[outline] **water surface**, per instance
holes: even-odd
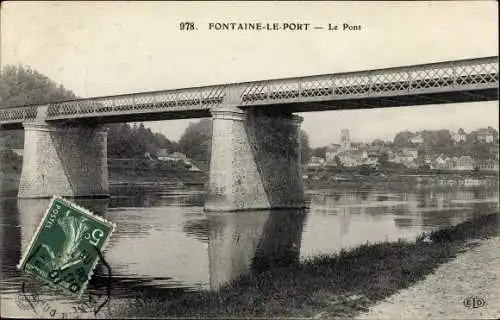
[[[203,208],[205,194],[203,190],[194,188],[170,190],[149,190],[138,188],[114,189],[110,199],[98,200],[75,200],[81,205],[117,223],[117,228],[108,246],[105,256],[112,273],[111,289],[113,299],[129,298],[147,292],[175,293],[190,290],[215,290],[237,276],[255,269],[273,267],[323,254],[329,254],[357,246],[365,242],[392,241],[402,238],[413,239],[422,232],[457,224],[476,215],[490,213],[498,207],[498,192],[496,187],[447,188],[433,186],[402,192],[389,191],[375,188],[363,190],[334,189],[310,191],[307,194],[309,210],[252,211],[237,213],[204,213]],[[14,267],[31,239],[50,200],[1,198],[0,237],[2,316],[8,312],[19,312],[15,302],[24,278]],[[105,269],[97,268],[94,282],[88,287],[99,286],[107,274]],[[47,293],[61,304],[61,297]]]

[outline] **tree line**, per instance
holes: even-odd
[[[419,155],[430,154],[428,153],[441,154],[448,157],[472,156],[475,160],[485,160],[494,158],[495,151],[491,143],[485,143],[478,140],[476,132],[472,132],[467,135],[463,129],[458,130],[459,133],[465,136],[465,141],[457,142],[454,140],[450,131],[445,128],[440,130],[424,130],[418,133],[422,139],[422,143],[413,143],[411,138],[415,138],[418,134],[408,131],[400,132],[395,135],[393,146],[398,147],[415,147],[418,151]],[[493,144],[498,145],[498,132],[491,127],[487,127],[493,134]]]
[[[170,152],[177,151],[178,147],[177,143],[169,140],[163,134],[152,132],[150,128],[145,128],[143,123],[130,125],[126,123],[122,123],[116,124],[107,125],[108,133],[107,139],[108,141],[108,157],[117,158],[144,158],[145,154],[149,153],[152,158],[157,158],[158,150],[162,149],[166,149]]]

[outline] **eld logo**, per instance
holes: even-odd
[[[463,302],[465,307],[470,308],[476,308],[483,307],[486,305],[486,301],[484,298],[476,296],[470,296],[470,297],[465,298]]]

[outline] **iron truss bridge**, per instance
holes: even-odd
[[[205,117],[210,115],[209,109],[226,106],[235,106],[243,108],[256,107],[279,112],[300,112],[364,108],[377,108],[403,106],[497,100],[499,80],[498,56],[363,71],[240,83],[141,93],[80,99],[40,105],[19,106],[0,109],[0,124],[3,128],[21,127],[22,122],[34,120],[43,105],[47,121],[92,121],[100,123]]]

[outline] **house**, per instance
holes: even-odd
[[[491,155],[491,158],[498,160],[499,149],[499,145],[497,144],[495,145],[493,145],[488,148]]]
[[[358,150],[342,150],[344,151],[340,151],[337,155],[340,160],[345,167],[353,167],[357,166],[362,165],[364,161],[363,156],[363,152]]]
[[[327,148],[325,156],[326,160],[327,163],[331,163],[335,162],[335,157],[340,149],[341,149],[341,145],[339,144],[330,144]]]
[[[369,157],[365,159],[364,159],[362,163],[363,164],[372,166],[376,166],[378,163],[378,158],[374,157]]]
[[[472,132],[473,136],[475,137],[478,142],[487,143],[493,143],[498,134],[496,130],[490,127],[486,128],[482,128]]]
[[[167,149],[159,149],[157,153],[157,159],[163,161],[183,161],[187,163],[188,161],[188,159],[185,154],[179,152],[175,152],[171,154],[169,154]]]
[[[382,148],[374,147],[369,147],[364,151],[366,154],[367,155],[363,157],[373,158],[377,158],[384,152],[380,149]]]
[[[433,161],[434,159],[433,155],[429,154],[425,154],[423,158],[423,162],[426,164],[430,165]]]
[[[475,162],[471,156],[462,156],[458,158],[455,169],[458,170],[473,170],[474,168]]]
[[[411,161],[417,158],[418,156],[418,150],[415,148],[403,148],[402,153],[403,158],[408,159],[406,160]]]
[[[202,170],[193,164],[190,161],[185,163],[190,165],[189,171],[201,172]]]
[[[459,160],[455,157],[449,158],[451,157],[445,157],[441,154],[432,162],[431,167],[432,169],[445,170],[456,170],[457,160]]]
[[[312,156],[306,166],[310,169],[316,168],[320,168],[324,166],[325,164],[325,159],[320,157],[314,156]]]
[[[420,134],[416,134],[416,135],[412,137],[408,140],[409,142],[409,143],[413,144],[418,145],[422,144],[424,141]]]
[[[461,128],[455,133],[452,133],[452,139],[457,143],[462,143],[466,142],[467,138],[467,135],[465,131]]]
[[[376,139],[370,144],[374,147],[381,147],[385,146],[386,143],[382,140],[380,139]]]
[[[24,149],[11,149],[15,154],[21,157],[22,157],[24,153]]]
[[[168,150],[166,149],[158,149],[157,154],[157,158],[160,160],[166,161],[166,157],[168,156]]]
[[[439,165],[441,165],[445,164],[448,158],[446,158],[445,159],[444,154],[441,153],[438,157],[434,159],[434,162]]]
[[[350,149],[357,150],[361,150],[365,148],[366,148],[366,144],[364,143],[351,142],[350,147]]]
[[[175,152],[169,156],[172,156],[170,157],[176,160],[181,160],[185,161],[187,160],[187,156],[184,154],[180,152]]]
[[[413,161],[407,161],[402,164],[406,165],[409,168],[415,169],[419,167],[419,165],[417,161],[415,160],[411,160]]]
[[[402,158],[399,154],[395,153],[391,153],[393,154],[389,155],[389,159],[391,162],[400,163],[402,160]]]
[[[490,159],[491,160],[485,160],[479,161],[477,162],[475,167],[479,170],[482,171],[498,171],[498,162]]]

